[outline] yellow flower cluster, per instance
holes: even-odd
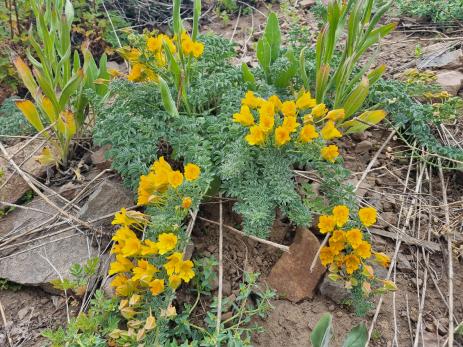
[[[111,284],[115,289],[118,296],[126,297],[138,292],[149,290],[152,295],[158,295],[164,291],[165,285],[164,278],[155,276],[162,271],[150,262],[147,257],[158,255],[165,257],[166,261],[163,266],[168,276],[168,285],[175,290],[181,283],[181,281],[188,282],[194,277],[193,262],[189,260],[184,261],[181,253],[177,252],[173,252],[176,248],[178,243],[178,239],[176,235],[172,233],[161,233],[158,237],[157,242],[148,239],[141,241],[130,227],[141,227],[147,223],[146,216],[138,212],[134,212],[130,214],[124,208],[114,217],[113,224],[122,226],[116,232],[112,239],[115,243],[111,251],[116,256],[116,260],[110,264],[109,275],[116,275],[112,280]],[[135,218],[132,214],[136,214]]]
[[[323,246],[320,251],[320,259],[323,266],[330,266],[330,278],[335,279],[344,278],[350,286],[356,285],[356,280],[353,276],[354,273],[360,272],[369,280],[374,279],[374,273],[372,267],[365,262],[374,256],[374,260],[382,266],[387,267],[390,261],[388,256],[382,253],[372,253],[371,245],[368,241],[364,239],[364,235],[360,229],[356,228],[345,228],[349,221],[349,216],[350,212],[347,206],[341,205],[334,207],[330,215],[320,215],[318,227],[322,234],[331,233],[327,246]],[[368,227],[376,223],[376,210],[373,208],[363,208],[358,211],[358,216],[363,226]],[[367,294],[369,294],[370,283],[362,287]]]
[[[281,147],[292,141],[303,143],[308,143],[320,137],[326,142],[341,137],[342,133],[336,128],[336,123],[344,118],[345,114],[344,109],[337,109],[329,111],[325,104],[317,104],[315,99],[311,96],[310,92],[303,92],[295,99],[282,102],[277,95],[273,95],[267,99],[257,97],[252,91],[248,91],[242,101],[240,112],[233,115],[233,121],[249,128],[249,133],[244,137],[250,146],[260,146],[272,142],[277,147]],[[334,145],[324,147],[321,151],[322,158],[333,163],[339,155],[338,147]],[[322,128],[317,132],[317,126]]]
[[[191,182],[197,180],[201,173],[200,169],[196,164],[189,163],[184,166],[184,174],[177,170],[173,170],[169,163],[162,156],[158,161],[154,162],[150,169],[149,173],[140,177],[140,181],[138,189],[138,205],[141,206],[158,203],[162,201],[164,195],[169,188],[178,189],[184,182],[184,180]],[[185,197],[182,202],[182,207],[188,209],[192,203],[191,198]]]
[[[179,41],[176,36],[172,38],[164,34],[160,34],[155,36],[151,36],[146,39],[146,46],[140,49],[136,48],[128,48],[119,50],[122,56],[130,62],[131,68],[127,78],[131,81],[135,82],[158,81],[157,69],[166,68],[168,61],[166,50],[177,58],[180,51],[184,57],[192,57],[197,59],[202,56],[204,49],[204,44],[198,41],[193,41],[187,32],[183,32]]]

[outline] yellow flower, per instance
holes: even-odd
[[[181,264],[183,259],[183,255],[182,254],[178,252],[174,252],[173,254],[168,257],[167,256],[168,262],[163,265],[168,275],[172,275],[174,272],[178,272],[180,265]]]
[[[125,54],[125,58],[130,62],[135,62],[140,58],[141,54],[141,53],[139,50],[135,48],[131,48],[130,51],[129,51]]]
[[[137,238],[130,238],[125,241],[124,244],[121,249],[121,254],[126,257],[132,257],[137,255],[141,252],[142,244],[141,246],[141,241]]]
[[[132,269],[133,274],[132,280],[136,281],[140,281],[143,285],[148,285],[149,283],[152,279],[154,275],[158,270],[154,265],[150,264],[147,260],[141,259],[139,260],[138,261],[137,266]]]
[[[315,106],[316,106],[316,100],[312,98],[310,92],[305,92],[297,99],[296,103],[296,107],[301,110],[301,109],[305,109],[312,108]]]
[[[183,176],[181,172],[179,171],[174,171],[170,173],[168,177],[169,183],[173,188],[176,188],[180,186],[183,182]]]
[[[184,170],[184,175],[186,180],[189,181],[193,181],[197,179],[200,175],[201,171],[199,167],[195,164],[191,163],[189,163],[185,165]]]
[[[345,240],[335,241],[331,238],[330,237],[329,244],[329,245],[335,255],[337,255],[341,253],[345,248]]]
[[[150,37],[147,41],[147,47],[148,51],[153,52],[155,52],[159,51],[162,47],[162,40],[158,37]]]
[[[333,263],[335,254],[334,254],[333,250],[329,247],[324,246],[324,247],[321,248],[320,253],[320,259],[323,266],[326,266],[332,263]]]
[[[171,233],[163,233],[159,235],[158,240],[158,246],[159,254],[163,255],[164,254],[172,250],[176,247],[177,243],[177,237],[175,234]]]
[[[329,146],[323,147],[321,150],[321,155],[324,160],[334,163],[336,159],[339,155],[339,151],[337,146],[335,145],[331,145]]]
[[[194,42],[192,52],[193,56],[197,59],[202,56],[202,55],[204,51],[204,44],[200,42]]]
[[[112,225],[118,225],[129,226],[133,224],[144,224],[148,221],[146,217],[143,213],[135,211],[128,211],[124,208],[123,208],[118,212],[116,213],[114,218],[112,222]]]
[[[117,230],[113,237],[112,238],[113,241],[120,242],[125,242],[125,240],[133,238],[137,238],[136,234],[130,229],[128,227],[124,226]]]
[[[116,276],[115,276],[111,283],[111,286],[114,287],[117,295],[122,297],[126,297],[132,295],[137,289],[137,283],[134,281],[130,279],[125,275],[120,274]]]
[[[309,123],[313,123],[314,120],[312,115],[311,114],[308,114],[304,115],[303,119],[303,123],[305,124]]]
[[[336,242],[345,242],[346,240],[346,234],[344,231],[340,230],[334,230],[331,237],[330,238],[330,243],[331,241]]]
[[[141,254],[143,256],[159,254],[158,244],[148,239],[147,239],[145,240],[144,241],[144,245],[142,245]]]
[[[143,68],[143,64],[137,63],[132,66],[130,71],[127,77],[128,80],[132,82],[136,82],[140,80],[142,76]]]
[[[287,143],[291,140],[290,133],[288,129],[284,127],[280,126],[281,127],[277,127],[275,131],[275,142],[277,146],[281,146]]]
[[[240,112],[241,113],[235,113],[233,116],[233,121],[240,124],[244,126],[251,126],[255,124],[254,118],[250,110],[249,106],[245,105],[242,105]]]
[[[185,209],[189,209],[191,207],[192,203],[192,199],[189,197],[184,197],[182,200],[182,202],[181,207]]]
[[[324,234],[333,231],[336,225],[336,221],[334,217],[335,216],[327,215],[321,215],[319,219],[318,227],[321,233]]]
[[[312,116],[316,118],[320,118],[324,116],[329,111],[324,103],[322,103],[313,107],[312,111],[311,112]]]
[[[334,122],[332,121],[328,121],[320,132],[323,139],[326,140],[333,140],[331,139],[342,137],[342,133],[336,128]]]
[[[248,91],[245,95],[245,96],[242,100],[242,104],[245,105],[249,106],[251,109],[255,109],[257,108],[262,104],[263,100],[263,99],[256,97],[252,91]]]
[[[352,247],[354,249],[358,248],[361,243],[362,243],[363,234],[362,233],[359,229],[352,229],[348,231],[347,232],[346,237],[347,241]]]
[[[164,280],[160,279],[155,279],[149,283],[150,291],[154,297],[158,295],[164,291]]]
[[[375,224],[377,219],[377,213],[375,208],[371,207],[366,207],[368,208],[361,208],[358,213],[361,222],[364,226],[368,227]]]
[[[259,109],[259,116],[261,117],[265,115],[265,116],[269,116],[273,117],[275,114],[275,105],[271,102],[267,101],[263,101]]]
[[[121,255],[116,255],[116,261],[115,261],[110,264],[110,268],[108,272],[109,276],[117,273],[126,272],[130,271],[133,267],[134,266],[132,262],[128,259]]]
[[[356,255],[350,254],[344,257],[344,263],[346,266],[346,271],[348,274],[352,274],[354,272],[359,268],[360,264],[360,260]]]
[[[299,138],[302,142],[307,143],[313,141],[313,139],[317,138],[320,136],[319,135],[316,131],[315,127],[311,124],[306,124],[301,130],[300,135],[299,133]]]
[[[180,286],[181,282],[181,280],[180,276],[176,275],[172,275],[170,276],[169,277],[169,287],[170,287],[174,290],[175,290]]]
[[[254,126],[250,128],[250,132],[249,133],[245,138],[249,145],[260,145],[264,143],[266,138],[265,133],[260,126]]]
[[[296,117],[288,116],[290,117],[285,117],[283,121],[282,127],[286,128],[290,133],[291,133],[295,132],[299,125],[299,124]]]
[[[338,205],[333,208],[333,216],[335,217],[338,228],[344,226],[347,222],[349,218],[349,210],[347,207],[347,206],[342,205]]]
[[[261,129],[265,132],[268,132],[273,128],[274,124],[274,115],[266,114],[260,114],[259,121],[260,119],[259,125]]]
[[[380,252],[373,254],[375,255],[375,259],[377,263],[386,268],[388,267],[390,263],[390,258],[385,254]]]
[[[137,205],[142,206],[147,205],[153,202],[160,200],[160,195],[156,194],[158,183],[156,173],[151,172],[147,175],[143,175],[140,177],[140,181],[138,189],[138,198]]]
[[[287,117],[292,117],[296,116],[296,103],[293,101],[286,101],[282,103],[281,110],[284,116]]]
[[[277,111],[281,110],[282,104],[282,103],[278,96],[274,95],[273,95],[267,100],[272,103],[273,103],[275,110],[276,111]]]
[[[181,262],[179,266],[178,273],[179,277],[185,282],[187,283],[195,276],[195,272],[193,270],[193,263],[190,259],[185,261]]]
[[[185,37],[184,39],[183,37],[181,44],[183,53],[187,55],[191,54],[193,51],[194,47],[194,43],[189,37]]]
[[[153,163],[150,169],[151,171],[156,172],[166,172],[168,173],[172,171],[172,168],[169,163],[165,160],[163,156],[161,156],[158,160]]]
[[[355,254],[360,257],[364,259],[370,258],[371,256],[371,245],[366,241],[362,241],[355,251]]]
[[[328,112],[327,117],[328,119],[334,122],[340,121],[340,120],[344,119],[345,115],[345,110],[343,109],[335,109]]]

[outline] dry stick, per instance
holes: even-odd
[[[4,311],[3,305],[2,304],[0,299],[0,311],[2,318],[5,332],[7,336],[7,337],[10,347],[12,347],[14,346],[8,330],[6,318]]]
[[[219,285],[218,289],[217,308],[217,316],[216,329],[217,341],[219,338],[220,330],[222,315],[222,294],[223,288],[223,207],[222,200],[220,200],[219,209]],[[219,192],[219,199],[223,195]]]
[[[223,228],[224,227],[244,237],[246,237],[258,242],[275,247],[285,252],[290,252],[290,250],[288,246],[283,245],[263,239],[256,237],[252,235],[245,234],[245,233],[233,227],[223,224]],[[217,225],[220,225],[220,223],[203,217],[198,217],[198,219],[203,220],[203,221]]]
[[[448,339],[448,346],[453,347],[454,341],[454,334],[453,311],[454,306],[453,289],[453,282],[454,278],[453,265],[453,258],[452,241],[450,233],[450,215],[448,206],[447,201],[447,189],[444,178],[442,167],[440,159],[438,160],[439,168],[439,173],[442,189],[442,193],[443,201],[445,205],[444,212],[445,210],[445,215],[447,234],[447,240],[448,264],[448,275],[449,279],[448,290],[448,294],[449,298],[448,303],[449,316]]]
[[[376,153],[363,173],[356,186],[353,191],[356,192],[360,186],[363,181],[371,170],[377,159],[379,155],[384,149],[390,141],[396,132],[396,130],[394,129]],[[320,254],[321,249],[327,244],[328,240],[331,235],[330,233],[327,233],[316,253],[310,267],[310,272],[313,272],[313,270],[316,264]]]
[[[62,214],[62,215],[91,230],[93,229],[91,225],[83,221],[71,214],[63,210],[50,200],[48,199],[46,195],[41,192],[31,181],[29,177],[21,170],[15,162],[11,159],[2,143],[0,141],[0,149],[4,155],[10,163],[17,171],[24,180],[30,187],[34,191],[51,206]]]
[[[240,19],[241,13],[241,8],[242,8],[240,5],[239,10],[236,22],[230,39],[230,43],[233,42],[233,39],[236,33],[237,27]]]
[[[368,338],[367,343],[364,347],[368,347],[375,324],[382,306],[383,299],[383,295],[381,295],[378,303],[376,309],[370,328],[368,332]],[[395,267],[397,258],[402,241],[400,236],[398,236],[394,253],[389,269],[386,279],[389,279],[393,269]],[[408,226],[413,212],[413,207],[416,203],[416,198],[414,197],[411,202],[410,206],[408,210],[404,224],[402,228],[403,232]],[[420,174],[416,183],[415,192],[417,193],[421,184],[422,179],[424,172],[423,166]],[[410,172],[412,164],[413,159],[413,155],[412,155],[409,167],[409,172]],[[408,181],[408,175],[407,176],[407,183]]]

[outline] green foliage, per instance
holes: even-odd
[[[15,292],[21,289],[22,287],[22,285],[12,282],[8,281],[7,279],[1,278],[0,279],[0,291],[5,290],[9,290]]]
[[[397,0],[396,5],[402,15],[418,17],[435,23],[442,24],[455,21],[463,21],[463,2],[460,0],[448,0],[444,1],[440,0]]]
[[[434,110],[431,105],[418,102],[404,92],[408,88],[404,82],[389,80],[380,80],[372,89],[367,101],[367,107],[376,106],[382,107],[391,115],[390,119],[396,128],[398,128],[405,141],[412,145],[416,140],[416,147],[420,148],[423,147],[429,157],[427,160],[432,160],[437,155],[441,156],[448,159],[453,167],[460,167],[462,164],[456,164],[451,160],[463,161],[463,151],[456,147],[445,146],[433,135],[432,126],[437,123],[434,114]]]
[[[15,100],[18,98],[14,96],[5,100],[0,107],[0,135],[15,136],[29,135],[33,134],[34,130],[28,121],[24,117],[15,104]]]
[[[71,279],[64,278],[51,281],[54,288],[65,291],[71,289],[79,293],[77,294],[82,294],[91,278],[96,274],[99,264],[99,258],[95,257],[87,260],[87,261],[84,265],[78,264],[73,264],[70,269]]]
[[[332,317],[330,313],[325,313],[321,318],[313,330],[310,337],[312,346],[315,347],[329,347],[332,334],[333,325],[332,321]],[[362,323],[351,330],[348,334],[342,346],[345,347],[363,347],[366,345],[368,338],[368,331],[365,325]]]
[[[118,327],[120,320],[118,313],[118,298],[106,299],[102,291],[97,290],[90,304],[90,310],[86,313],[81,313],[76,317],[71,319],[71,321],[66,327],[66,329],[60,328],[55,331],[47,329],[42,332],[42,335],[50,340],[52,347],[73,346],[87,346],[102,347],[107,346],[107,342],[105,338],[110,332]]]

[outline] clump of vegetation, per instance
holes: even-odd
[[[30,124],[24,117],[20,110],[16,106],[15,101],[19,98],[14,96],[7,99],[1,104],[0,109],[0,135],[11,136],[17,136],[28,135],[33,134],[34,130]]]
[[[459,0],[449,0],[445,1],[437,0],[399,0],[395,2],[397,7],[402,14],[410,16],[419,17],[425,20],[440,24],[444,24],[456,21],[463,21],[463,3]]]

